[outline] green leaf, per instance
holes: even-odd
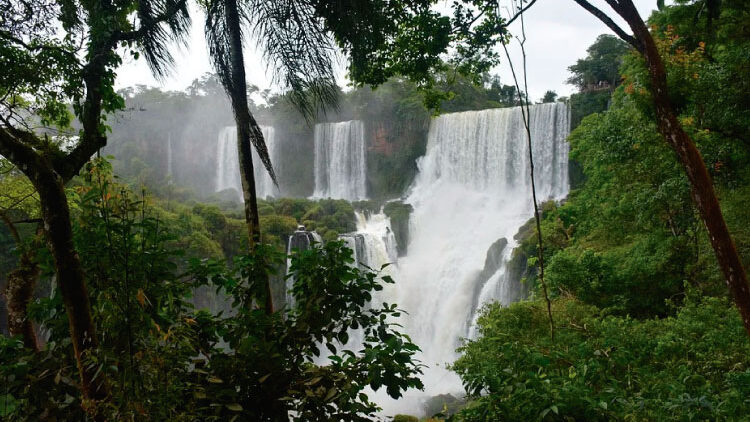
[[[314,385],[318,383],[322,380],[323,377],[319,376],[320,377],[316,377],[305,383],[306,385],[310,386]]]
[[[328,402],[328,401],[332,400],[335,395],[337,394],[338,390],[334,387],[332,387],[328,392],[325,397],[324,401]]]
[[[243,409],[243,408],[240,404],[236,403],[231,403],[233,404],[227,404],[226,406],[229,410],[237,412],[241,412]]]
[[[4,395],[0,395],[0,417],[5,417],[13,414],[17,408],[17,402],[15,398],[10,394],[6,394]]]

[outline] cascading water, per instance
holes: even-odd
[[[382,213],[375,214],[368,216],[361,212],[355,212],[357,232],[353,233],[347,233],[339,236],[347,245],[353,251],[355,262],[360,265],[377,271],[381,269],[384,264],[395,264],[397,260],[397,251],[395,237],[390,227],[390,219]]]
[[[297,230],[289,237],[287,247],[287,260],[286,271],[288,275],[291,268],[291,257],[294,252],[301,252],[309,249],[317,244],[321,244],[322,240],[321,236],[316,231],[307,231],[304,226],[299,226]],[[294,304],[294,299],[291,293],[294,282],[293,276],[286,279],[285,289],[286,293],[285,297],[287,309],[290,309]]]
[[[218,136],[218,145],[216,169],[216,192],[228,189],[236,190],[239,200],[243,201],[237,144],[237,132],[235,126],[227,126],[221,130]],[[259,199],[277,195],[277,189],[253,147],[252,156],[256,186],[256,192]],[[260,126],[275,171],[278,173],[276,151],[276,143],[274,127]]]
[[[313,198],[329,198],[353,200],[366,199],[366,162],[364,128],[363,121],[356,120],[334,123],[323,123],[315,125],[314,143],[315,149],[314,166],[315,188]]]
[[[390,219],[383,213],[374,214],[369,216],[361,212],[355,212],[357,232],[341,234],[339,238],[353,251],[354,265],[358,265],[363,270],[370,269],[374,271],[382,271],[381,275],[392,275],[393,266],[382,268],[387,264],[395,264],[398,257],[395,237],[391,229]],[[363,334],[362,329],[350,329],[348,343],[336,345],[341,349],[345,348],[356,352],[362,350]],[[325,365],[329,363],[327,356],[322,356],[314,362],[321,365]],[[373,301],[379,302],[379,292],[374,292]]]
[[[477,309],[492,299],[505,304],[517,299],[518,289],[508,283],[504,276],[505,265],[515,244],[513,236],[533,214],[530,183],[528,147],[520,107],[448,114],[436,117],[431,123],[426,154],[418,163],[419,171],[405,201],[412,205],[408,254],[400,259],[394,277],[397,283],[381,292],[381,298],[390,303],[397,303],[409,313],[401,322],[410,336],[422,349],[421,361],[428,366],[423,377],[426,392],[409,392],[396,403],[379,393],[376,398],[387,414],[415,412],[426,398],[440,394],[452,393],[460,396],[463,391],[457,375],[443,368],[458,357],[455,351],[462,338],[472,334],[471,324]],[[531,123],[537,194],[539,201],[564,198],[568,191],[568,157],[569,109],[564,103],[531,105]],[[492,253],[499,255],[500,265],[491,269],[486,279],[481,278]]]
[[[171,178],[173,175],[173,157],[172,140],[171,133],[168,134],[167,151],[167,175],[170,179],[170,184],[172,183]]]

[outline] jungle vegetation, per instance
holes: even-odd
[[[115,2],[38,0],[0,4],[0,188],[0,274],[6,303],[0,347],[0,419],[10,420],[286,420],[372,420],[378,409],[363,390],[384,388],[393,397],[422,386],[416,345],[400,331],[397,304],[368,307],[373,292],[399,280],[357,266],[337,235],[354,229],[354,209],[372,209],[404,192],[417,170],[415,159],[423,154],[431,114],[518,105],[523,94],[489,72],[499,59],[493,47],[509,40],[508,19],[499,13],[496,2],[455,2],[451,17],[431,10],[432,1],[363,2],[281,1],[279,8],[256,14],[264,2],[200,1],[214,20],[213,50],[219,76],[205,75],[183,93],[141,87],[115,92],[114,79],[125,55],[144,58],[157,76],[170,71],[170,41],[182,42],[191,19],[186,0],[131,0]],[[606,2],[629,24],[627,32],[585,0],[575,0],[618,35],[602,35],[571,68],[573,131],[570,137],[574,189],[564,203],[544,203],[541,226],[545,249],[539,249],[532,223],[521,229],[510,267],[533,290],[530,299],[510,306],[488,305],[479,319],[480,337],[465,342],[453,367],[466,386],[467,400],[434,416],[457,421],[536,420],[743,420],[750,411],[750,350],[741,291],[750,258],[750,85],[747,75],[750,64],[750,6],[742,0],[677,0],[658,9],[644,25],[628,0]],[[312,189],[309,158],[278,163],[278,182],[286,198],[257,198],[246,181],[241,205],[204,183],[214,169],[195,165],[193,174],[166,174],[163,168],[164,139],[154,139],[166,117],[181,114],[195,118],[203,110],[212,110],[201,118],[214,124],[192,127],[191,148],[179,152],[177,160],[196,159],[219,127],[238,123],[249,128],[282,120],[292,157],[309,157],[311,123],[360,117],[390,135],[368,158],[370,204],[304,199]],[[287,91],[275,96],[244,85],[237,63],[237,32],[254,19],[269,20],[296,8],[320,18],[309,28],[314,46],[343,50],[354,87],[346,92],[325,84],[327,74],[311,72],[314,80],[286,79]],[[269,309],[269,283],[285,279],[285,238],[300,224],[320,232],[326,244],[290,257],[294,308]],[[556,331],[552,337],[536,277],[542,253]],[[390,201],[385,212],[400,222],[400,247],[407,243],[409,205]],[[362,330],[364,350],[357,352],[344,348],[350,328]],[[561,101],[551,90],[540,101]]]

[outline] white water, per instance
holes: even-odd
[[[237,144],[237,132],[235,126],[227,126],[221,130],[218,136],[218,146],[216,166],[216,192],[228,189],[234,189],[237,193],[237,197],[242,201],[242,192]],[[258,157],[254,147],[252,147],[252,155],[257,194],[258,198],[263,198],[276,196],[278,191],[263,164]],[[260,126],[275,171],[278,175],[276,151],[276,143],[274,127]]]
[[[512,290],[504,276],[504,264],[484,286],[477,286],[477,275],[482,270],[487,250],[497,240],[504,237],[509,241],[503,255],[506,262],[516,242],[512,239],[522,224],[533,216],[527,142],[520,109],[516,107],[449,114],[436,117],[431,123],[426,154],[418,163],[419,171],[405,201],[414,207],[410,222],[410,239],[407,256],[400,258],[394,276],[397,285],[385,289],[380,295],[384,301],[397,303],[409,313],[401,322],[412,339],[424,352],[418,357],[428,366],[423,377],[425,392],[411,391],[397,401],[390,400],[381,391],[374,397],[388,415],[419,412],[425,399],[440,394],[464,395],[458,375],[445,369],[445,364],[453,362],[458,356],[455,351],[462,339],[472,333],[472,316],[482,304],[495,300],[507,305],[512,299]],[[568,192],[568,154],[569,112],[566,104],[555,103],[531,106],[531,124],[538,201],[563,198]]]
[[[170,183],[171,184],[172,183],[171,179],[173,175],[173,153],[172,144],[171,131],[168,135],[167,150],[167,177],[170,178],[169,184]]]
[[[356,232],[342,234],[338,237],[353,251],[354,265],[358,265],[364,270],[369,268],[374,271],[381,271],[381,275],[392,275],[398,258],[395,237],[391,229],[390,219],[382,212],[368,216],[361,212],[355,212],[356,224]],[[349,340],[344,344],[336,344],[336,348],[350,350],[354,352],[362,351],[363,333],[362,328],[349,330]],[[315,360],[315,364],[324,365],[331,363],[324,352],[320,357]],[[373,292],[373,302],[378,303],[383,301],[379,292]],[[365,391],[369,395],[375,395],[369,388]],[[321,344],[321,350],[325,349]]]
[[[326,123],[316,124],[314,138],[315,153],[314,162],[315,189],[313,194],[313,198],[327,198],[344,199],[352,201],[366,198],[366,162],[364,128],[363,122],[358,120],[333,123]]]
[[[316,231],[308,231],[301,225],[300,228],[289,237],[287,244],[286,274],[288,275],[291,271],[291,267],[292,255],[295,251],[299,252],[307,250],[313,247],[318,246],[323,242],[321,237]],[[294,277],[288,277],[286,280],[285,290],[286,288],[285,305],[287,310],[291,309],[294,305],[294,298],[292,294],[292,289],[294,282]]]
[[[382,213],[375,214],[368,216],[361,212],[355,212],[357,232],[353,233],[343,234],[338,237],[346,242],[348,247],[354,252],[354,258],[356,263],[376,271],[380,270],[385,264],[395,264],[397,261],[397,250],[395,237],[390,227],[391,226],[390,219]],[[390,269],[386,272],[391,273]]]

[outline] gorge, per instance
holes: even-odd
[[[377,270],[390,262],[386,272],[397,281],[375,295],[374,301],[397,304],[407,312],[400,322],[410,336],[422,349],[421,362],[426,365],[423,380],[426,387],[424,392],[407,392],[406,398],[395,401],[382,394],[375,395],[387,414],[410,411],[423,405],[427,398],[441,394],[461,395],[462,389],[458,376],[444,368],[458,357],[455,351],[463,338],[475,337],[474,320],[479,309],[487,303],[497,301],[506,305],[523,298],[527,289],[519,280],[508,277],[505,267],[517,242],[513,237],[533,214],[529,170],[529,152],[520,107],[443,114],[434,118],[430,125],[427,142],[427,154],[418,160],[418,174],[402,200],[414,207],[409,222],[409,244],[405,256],[398,257],[390,219],[383,213],[356,212],[357,231],[338,236],[352,249],[356,263]],[[364,148],[361,142],[362,122],[353,121],[316,126],[315,148],[316,194],[337,194],[344,198],[356,199],[363,196],[363,181],[351,175],[352,170],[361,171]],[[567,136],[570,130],[569,107],[563,103],[550,103],[531,106],[531,129],[538,198],[542,201],[563,199],[569,191]],[[357,351],[356,340],[346,345]]]
[[[352,250],[356,264],[377,271],[385,264],[392,264],[384,271],[397,282],[374,295],[374,301],[397,303],[405,312],[400,321],[405,331],[422,350],[425,392],[410,391],[405,398],[395,401],[380,392],[375,396],[388,414],[412,411],[421,407],[428,398],[443,394],[462,395],[459,377],[444,367],[458,357],[455,351],[463,339],[477,336],[475,324],[479,311],[485,304],[496,301],[506,305],[525,297],[530,288],[505,269],[518,242],[515,236],[533,214],[529,168],[529,153],[520,107],[509,107],[450,113],[431,118],[423,140],[426,153],[416,160],[416,175],[401,196],[382,201],[369,201],[369,208],[357,202],[369,197],[368,163],[378,151],[375,136],[384,136],[382,124],[359,119],[318,123],[311,127],[308,137],[294,142],[309,145],[309,150],[288,148],[292,140],[283,135],[287,128],[264,125],[262,129],[281,187],[276,188],[253,153],[258,198],[287,197],[283,181],[289,171],[302,171],[314,183],[307,196],[314,201],[329,198],[352,202],[355,230],[329,235],[342,240]],[[565,198],[569,189],[567,136],[570,131],[570,107],[565,102],[531,105],[531,126],[537,193],[540,202]],[[235,126],[225,126],[216,135],[214,182],[215,192],[230,191],[235,203],[241,201]],[[286,253],[309,248],[312,242],[323,242],[323,233],[310,226],[283,234]],[[391,206],[391,200],[411,209],[405,220],[393,221],[382,210]],[[291,296],[284,293],[284,285],[274,288],[287,307],[292,306]],[[171,159],[174,140],[169,137],[167,156],[168,173],[172,173]],[[398,135],[389,135],[394,141],[388,152],[397,156]],[[346,347],[357,350],[355,333]],[[285,283],[287,292],[293,281],[290,277]],[[296,224],[307,224],[300,214]]]

